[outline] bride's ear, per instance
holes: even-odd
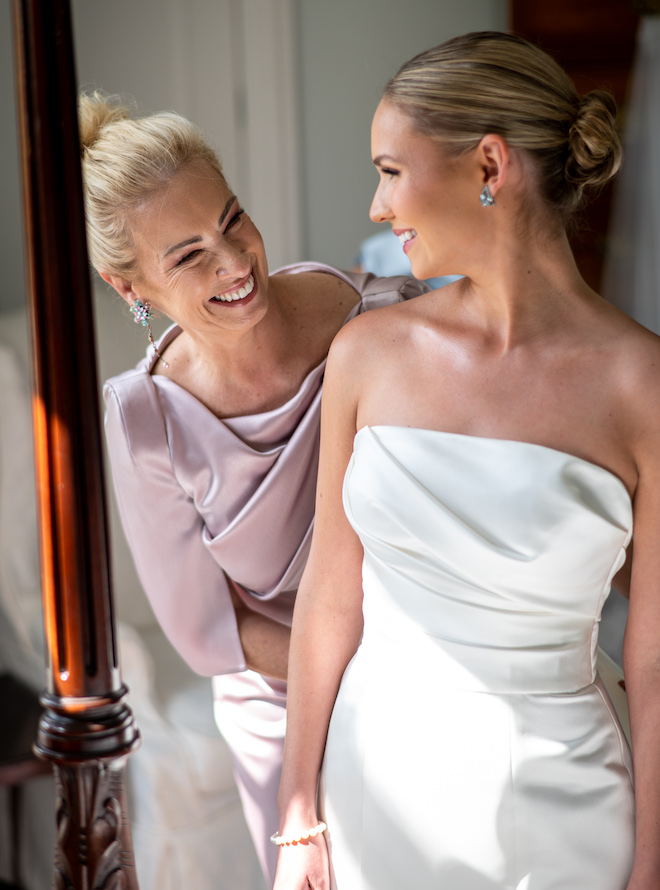
[[[117,293],[131,306],[138,297],[132,289],[132,283],[122,277],[98,270],[100,277],[107,283],[116,290]]]
[[[511,159],[509,146],[504,138],[498,134],[486,134],[481,140],[477,148],[477,155],[483,177],[483,186],[487,185],[492,196],[495,197],[498,191],[507,180]]]

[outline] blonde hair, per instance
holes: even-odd
[[[441,143],[450,153],[459,154],[474,149],[485,134],[494,133],[503,136],[512,148],[527,151],[536,159],[542,196],[566,218],[580,204],[585,187],[599,187],[616,174],[621,164],[622,152],[616,125],[616,106],[611,94],[597,89],[580,99],[570,78],[551,57],[524,39],[500,32],[475,32],[448,41],[409,60],[389,82],[383,97],[409,115],[416,129]]]
[[[173,175],[192,161],[203,160],[222,177],[221,161],[205,141],[199,129],[175,112],[164,112],[139,119],[132,118],[130,111],[117,97],[108,97],[97,91],[91,94],[80,94],[78,102],[78,112],[88,243],[91,262],[99,270],[123,276],[136,273],[136,253],[129,222],[129,214],[154,192],[166,185]]]

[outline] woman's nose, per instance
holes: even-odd
[[[388,207],[383,194],[382,185],[379,185],[374,195],[369,213],[370,219],[375,222],[386,222],[390,216]]]
[[[237,278],[243,277],[249,273],[252,263],[250,257],[237,245],[232,244],[223,239],[223,243],[218,244],[215,251],[216,257],[216,275],[226,277],[230,275]]]

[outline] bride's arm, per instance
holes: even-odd
[[[630,590],[630,604],[624,642],[624,669],[629,706],[635,786],[636,834],[634,866],[627,890],[658,890],[660,886],[660,446],[660,420],[657,408],[660,397],[660,385],[656,384],[651,388],[651,396],[644,412],[644,433],[636,438],[635,457],[640,477],[634,497],[634,535],[635,541]]]
[[[321,447],[314,533],[309,560],[299,589],[294,613],[289,661],[289,676],[286,743],[280,795],[280,835],[297,837],[319,822],[316,804],[318,778],[331,712],[344,670],[357,648],[362,630],[361,544],[345,517],[341,498],[343,479],[351,455],[356,426],[357,392],[356,375],[351,370],[350,351],[342,346],[348,338],[340,336],[331,349],[325,376],[321,428]],[[313,841],[281,848],[275,890],[325,890],[328,886],[325,840],[321,834]]]

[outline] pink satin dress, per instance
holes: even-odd
[[[313,522],[318,458],[321,392],[325,360],[310,372],[293,398],[270,412],[220,420],[186,390],[164,376],[150,374],[157,359],[152,349],[136,368],[107,381],[104,388],[107,439],[115,490],[124,529],[142,584],[160,624],[171,643],[196,672],[213,677],[216,720],[231,749],[246,818],[266,875],[273,880],[278,850],[267,841],[278,824],[277,799],[285,730],[286,684],[246,669],[226,576],[244,587],[247,606],[290,627],[295,594],[308,556]],[[369,274],[351,274],[321,264],[308,263],[282,268],[281,273],[320,272],[336,275],[356,289],[361,298],[345,321],[363,312],[417,296],[429,289],[424,283],[405,277],[382,279]],[[161,352],[182,331],[173,325],[158,344]]]

